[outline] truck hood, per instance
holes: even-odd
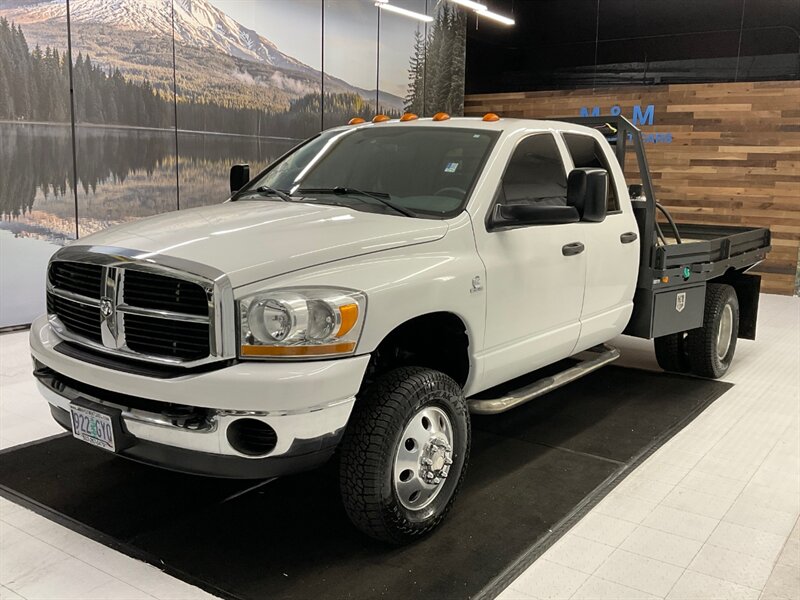
[[[142,251],[157,261],[159,255],[184,259],[208,265],[226,273],[234,287],[317,265],[389,249],[438,240],[446,234],[448,226],[442,221],[364,212],[338,206],[264,200],[260,201],[239,201],[169,213],[114,227],[81,239],[77,244],[111,246]]]

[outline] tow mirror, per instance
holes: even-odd
[[[526,204],[513,204],[507,205],[497,204],[495,209],[493,225],[497,227],[503,227],[525,225],[547,225],[552,224],[575,223],[580,220],[577,210],[570,206],[561,206]]]
[[[575,208],[579,214],[582,221],[595,222],[601,222],[605,219],[607,210],[608,180],[607,170],[596,168],[578,168],[570,172],[567,183],[567,205]]]
[[[231,167],[230,174],[230,190],[232,194],[237,192],[243,188],[250,180],[250,175],[249,164],[236,164]]]

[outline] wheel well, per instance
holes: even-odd
[[[442,372],[450,376],[462,387],[466,384],[469,373],[469,340],[464,322],[454,314],[446,312],[436,312],[416,317],[398,326],[387,335],[372,354],[365,379],[365,383],[392,369],[403,366],[417,366],[428,367]]]

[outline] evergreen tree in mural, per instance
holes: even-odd
[[[20,120],[61,122],[67,120],[69,115],[68,94],[68,67],[57,51],[48,47],[44,51],[38,46],[30,50],[20,27],[9,23],[5,18],[0,18],[0,120]]]
[[[419,27],[415,31],[414,48],[408,71],[409,78],[409,82],[407,94],[404,100],[404,108],[406,112],[410,112],[418,115],[424,113],[424,107],[423,103],[424,93],[425,53],[425,38]]]
[[[64,122],[70,119],[69,93],[69,69],[66,56],[51,48],[30,50],[20,27],[0,17],[0,120]],[[119,69],[107,70],[92,61],[90,56],[79,53],[74,61],[72,77],[75,96],[76,122],[84,123],[165,129],[174,127],[174,100],[171,89],[155,85],[146,79],[134,81],[125,77]],[[248,135],[305,138],[319,132],[322,98],[319,93],[312,93],[291,101],[285,109],[262,109],[232,103],[223,105],[205,96],[179,97],[179,128],[186,130],[215,131]],[[343,123],[355,115],[367,118],[374,112],[368,102],[356,93],[326,93],[324,99],[326,118],[332,123]]]
[[[458,115],[463,113],[464,70],[464,62],[466,39],[466,18],[464,12],[443,2],[437,11],[435,19],[426,38],[417,30],[415,34],[414,50],[409,62],[409,84],[404,106],[407,111],[428,116],[440,111]]]

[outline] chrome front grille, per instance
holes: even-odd
[[[49,267],[47,301],[51,322],[63,337],[97,349],[141,359],[169,363],[190,363],[209,358],[215,351],[213,283],[195,277],[191,280],[155,272],[153,266],[137,264],[99,264],[54,260]]]

